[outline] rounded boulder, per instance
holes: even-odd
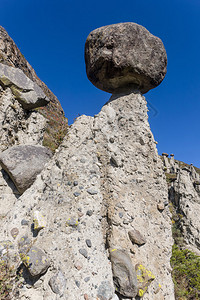
[[[105,26],[92,31],[87,38],[85,45],[85,54],[86,70],[88,78],[97,88],[110,93],[119,93],[131,90],[136,90],[145,93],[159,85],[164,78],[167,70],[167,55],[162,41],[157,37],[153,35],[146,29],[138,24],[129,22]]]

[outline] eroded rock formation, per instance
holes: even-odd
[[[117,48],[118,58],[124,62],[121,67],[122,73],[115,72],[116,68],[112,63],[108,63],[110,69],[107,74],[104,70],[98,78],[99,85],[103,85],[108,74],[116,74],[119,85],[114,85],[108,80],[113,95],[103,107],[99,114],[94,117],[80,116],[72,126],[60,146],[33,183],[21,196],[17,195],[7,173],[2,170],[1,187],[1,196],[2,217],[0,227],[2,256],[9,256],[10,263],[23,272],[23,276],[13,284],[12,299],[49,300],[65,299],[72,300],[97,300],[137,299],[142,297],[146,300],[174,300],[174,294],[170,263],[172,243],[170,211],[168,205],[168,191],[162,164],[148,122],[146,101],[142,94],[160,83],[164,77],[166,70],[166,54],[161,41],[139,25],[128,23],[109,26],[91,33],[89,37],[96,37],[91,56],[87,56],[87,52],[91,45],[90,39],[86,41],[86,57],[87,71],[91,65],[97,70],[101,60],[103,67],[107,62],[107,55],[98,59],[99,44],[111,51],[107,45],[107,41],[95,32],[108,32],[110,41],[116,41],[120,31],[123,43],[113,44],[113,49]],[[17,144],[41,145],[46,121],[37,111],[27,113],[18,101],[10,86],[1,86],[2,114],[2,126],[0,133],[5,143],[1,151]],[[20,67],[24,60],[13,53],[20,53],[16,50],[6,59],[14,56],[15,67]],[[17,120],[13,129],[8,121],[13,115]],[[36,132],[28,132],[34,121]],[[138,54],[145,44],[147,47],[142,56]],[[130,65],[128,74],[125,64]],[[2,59],[8,51],[4,49]],[[19,137],[16,139],[16,129]],[[14,142],[10,139],[13,134]],[[4,38],[5,33],[1,27]]]

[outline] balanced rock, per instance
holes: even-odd
[[[52,152],[48,149],[42,146],[36,145],[21,145],[19,146],[14,146],[6,150],[0,154],[0,164],[4,170],[8,173],[11,178],[16,186],[16,187],[21,194],[28,188],[30,187],[35,180],[37,175],[42,171],[44,166],[49,160],[52,156]]]
[[[144,27],[134,23],[128,22],[130,23],[121,23],[102,27],[95,30],[90,33],[86,41],[85,48],[85,52],[86,70],[88,78],[96,87],[107,92],[114,93],[120,93],[129,90],[137,90],[143,93],[145,93],[159,85],[165,77],[167,62],[167,55],[163,44],[161,40],[153,35],[146,29]]]
[[[9,87],[15,97],[25,110],[26,109],[31,109],[47,105],[50,100],[49,99],[38,85],[27,77],[23,72],[22,70],[8,66],[4,64],[0,63],[0,85],[4,87],[4,88]]]

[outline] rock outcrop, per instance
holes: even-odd
[[[16,123],[16,121],[20,122],[21,119],[29,121],[33,114],[35,119],[37,118],[36,123],[31,131],[35,133],[35,132],[39,126],[43,129],[42,134],[42,141],[43,145],[48,147],[54,151],[59,145],[67,132],[67,119],[65,118],[63,110],[60,103],[57,98],[41,80],[39,79],[34,70],[31,66],[27,61],[14,42],[10,37],[4,28],[0,26],[0,63],[13,67],[20,69],[28,78],[39,86],[50,101],[46,106],[37,109],[37,117],[35,117],[35,112],[27,113],[22,111],[24,115],[21,118],[19,115],[21,111],[21,106],[19,107],[13,100],[9,100],[13,98],[10,95],[8,96],[9,89],[4,90],[5,93],[6,105],[10,111],[11,105],[14,111],[12,111],[12,118]],[[5,112],[3,109],[3,117],[2,114],[2,108],[0,114],[0,119],[5,116]],[[24,126],[28,126],[30,122],[25,122]],[[19,129],[21,124],[17,125]],[[1,87],[0,89],[0,97],[1,95]],[[32,138],[35,139],[35,136]]]
[[[182,162],[175,160],[173,153],[169,158],[167,154],[163,154],[164,169],[168,183],[169,195],[169,199],[172,204],[173,220],[175,228],[180,231],[179,238],[183,239],[180,243],[186,248],[200,255],[200,226],[199,222],[200,206],[200,170],[196,168],[192,165],[188,165]]]
[[[142,94],[160,83],[164,77],[166,70],[166,54],[161,41],[139,25],[128,23],[104,27],[90,34],[86,44],[86,65],[88,71],[93,63],[97,72],[90,70],[91,74],[101,74],[97,84],[103,86],[109,72],[116,74],[115,81],[120,85],[112,85],[113,95],[95,117],[80,116],[71,127],[51,159],[45,160],[43,164],[37,163],[41,168],[39,173],[29,187],[24,189],[22,196],[18,194],[7,174],[8,169],[2,171],[0,182],[1,193],[0,244],[1,259],[9,257],[9,262],[22,276],[17,276],[10,293],[12,299],[49,300],[122,300],[126,299],[163,300],[174,300],[174,287],[172,282],[170,260],[173,241],[171,230],[171,216],[168,198],[168,189],[161,159],[158,155],[155,142],[149,126],[146,101]],[[25,149],[21,164],[27,163],[27,149],[41,147],[44,136],[46,118],[37,111],[26,112],[16,98],[10,86],[1,86],[0,97],[3,109],[0,118],[2,125],[0,134],[4,143],[1,147],[1,157],[6,153],[11,153],[13,149]],[[121,67],[122,73],[115,72],[116,68],[109,60],[108,73],[98,68],[98,59],[105,67],[107,60],[99,55],[100,47],[112,51],[109,46],[110,40],[122,63]],[[32,77],[32,69],[26,74],[23,58],[18,57],[19,51],[9,49],[2,52],[3,61],[9,62],[11,57],[16,67],[20,67],[27,76],[42,88],[42,84]],[[7,43],[4,30],[0,28],[3,35],[3,45]],[[171,172],[171,162],[164,168]],[[10,120],[14,116],[16,120],[12,127]],[[197,175],[194,187],[198,186],[199,179]],[[91,58],[87,56],[92,43]],[[173,171],[178,169],[173,160]],[[141,56],[140,49],[144,49],[145,43],[146,49]],[[109,37],[109,41],[101,36],[106,32],[105,37]],[[14,164],[10,158],[10,163],[14,168]],[[125,67],[127,63],[130,74]],[[30,131],[31,126],[37,130]],[[11,53],[5,58],[7,52]]]
[[[27,77],[20,69],[12,67],[7,66],[1,63],[0,64],[0,83],[1,85],[4,89],[8,87],[10,88],[15,98],[17,99],[24,109],[30,110],[31,109],[36,108],[47,105],[50,101],[39,86]]]
[[[153,35],[143,27],[137,24],[128,22],[130,23],[122,23],[101,27],[91,32],[88,37],[85,46],[85,55],[87,76],[92,83],[97,87],[107,92],[114,93],[118,93],[130,90],[138,90],[145,93],[159,85],[165,77],[167,62],[167,57],[165,49],[161,40]]]

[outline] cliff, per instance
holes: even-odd
[[[184,246],[198,252],[198,222],[193,220],[193,214],[198,213],[199,176],[192,165],[187,171],[175,159],[162,158],[158,155],[155,141],[149,126],[146,101],[143,94],[160,84],[166,74],[167,56],[161,40],[151,34],[143,27],[133,23],[123,23],[100,28],[92,32],[87,39],[85,49],[86,69],[88,77],[94,85],[113,94],[95,117],[80,116],[69,129],[59,146],[53,153],[45,147],[46,133],[55,138],[55,131],[49,132],[47,113],[59,116],[59,129],[66,122],[58,100],[38,78],[5,31],[1,28],[2,61],[0,65],[0,102],[1,106],[0,121],[1,150],[0,157],[1,168],[0,187],[1,192],[0,213],[0,227],[1,239],[0,244],[1,266],[0,271],[4,276],[1,292],[2,299],[54,300],[59,299],[82,300],[117,300],[121,299],[168,300],[175,299],[174,287],[170,262],[173,244],[172,223],[178,223]]]

